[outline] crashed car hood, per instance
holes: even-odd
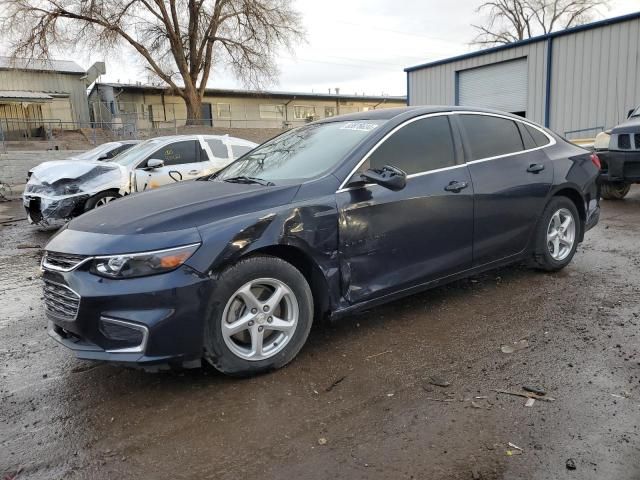
[[[212,223],[218,220],[283,205],[291,201],[300,185],[269,186],[229,183],[213,181],[187,181],[125,197],[100,208],[88,212],[69,223],[69,230],[117,235],[151,234],[189,229]]]
[[[639,133],[640,133],[640,117],[633,117],[618,125],[611,130],[612,134]]]
[[[52,197],[72,194],[91,193],[98,191],[105,185],[111,186],[121,182],[123,175],[120,165],[107,162],[71,160],[62,160],[45,162],[32,169],[32,174],[27,184],[25,193]],[[76,191],[65,191],[65,187],[73,185],[78,187]]]

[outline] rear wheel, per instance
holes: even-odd
[[[85,205],[85,211],[88,211],[103,206],[120,197],[121,196],[117,193],[109,191],[104,191],[106,192],[101,192],[88,199]]]
[[[243,260],[221,272],[211,303],[210,313],[205,325],[205,358],[218,370],[229,375],[248,376],[279,368],[290,362],[298,353],[307,339],[313,319],[313,299],[309,285],[302,273],[290,264],[279,258],[270,256],[255,256]]]
[[[615,183],[603,183],[601,186],[601,194],[602,198],[610,200],[621,200],[629,193],[631,186],[630,184],[621,182]]]
[[[582,226],[576,206],[571,200],[565,197],[555,197],[549,203],[545,209],[536,230],[534,257],[536,267],[546,271],[556,271],[560,270],[570,263],[577,248]]]

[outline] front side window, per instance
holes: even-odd
[[[460,119],[466,135],[473,160],[488,158],[522,151],[524,147],[520,133],[514,121],[505,118],[482,115],[460,115]]]
[[[296,181],[314,178],[333,169],[343,161],[346,155],[366,138],[374,133],[386,121],[382,120],[363,120],[359,121],[341,121],[306,125],[287,132],[259,146],[217,174],[212,180],[222,181],[236,177],[253,177],[277,183],[284,181]]]
[[[295,119],[306,119],[315,117],[316,113],[315,106],[311,106],[295,105],[294,108],[294,113]]]
[[[260,117],[262,119],[284,119],[284,105],[259,105]]]
[[[166,166],[194,163],[197,161],[197,148],[198,143],[194,140],[171,143],[162,147],[152,154],[148,159],[156,159],[163,160]]]
[[[399,168],[409,175],[447,167],[455,165],[455,153],[450,124],[447,116],[437,116],[414,121],[402,127],[380,145],[369,157],[363,168],[380,169],[386,165],[390,165]]]

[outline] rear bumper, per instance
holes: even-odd
[[[605,150],[597,152],[602,164],[602,172],[600,176],[600,181],[611,182],[636,183],[640,182],[640,151],[628,151],[630,152]]]
[[[600,218],[600,207],[601,206],[597,205],[591,209],[587,216],[585,224],[585,232],[590,230],[595,227],[598,223]]]

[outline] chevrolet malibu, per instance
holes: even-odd
[[[370,111],[316,122],[287,132],[259,146],[214,175],[127,197],[74,219],[48,243],[43,259],[44,299],[50,334],[80,358],[141,366],[148,369],[199,366],[202,358],[226,374],[245,376],[281,367],[291,361],[303,347],[315,318],[337,318],[447,282],[515,262],[527,262],[541,270],[554,272],[569,264],[585,234],[599,219],[598,157],[528,120],[498,112],[447,107],[421,107]]]

